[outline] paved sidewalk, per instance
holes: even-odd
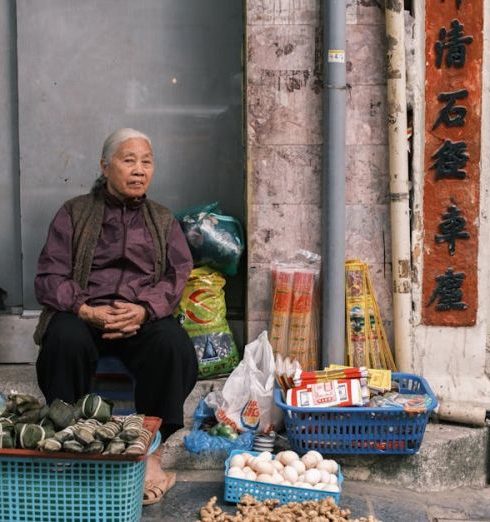
[[[479,522],[490,522],[490,488],[482,489],[462,489],[433,493],[417,493],[404,489],[375,485],[364,482],[345,481],[340,504],[351,509],[353,517],[373,515],[383,522],[454,522],[458,521]],[[206,503],[209,498],[216,495],[221,506],[227,511],[235,513],[234,505],[223,504],[223,488],[222,471],[178,471],[178,483],[166,496],[161,504],[144,507],[142,522],[173,521],[192,522],[199,519],[198,514],[199,508]]]

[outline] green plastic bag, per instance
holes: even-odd
[[[226,374],[231,372],[239,362],[239,356],[233,336],[226,319],[226,309],[224,289],[225,279],[220,273],[206,266],[192,270],[175,314],[189,335],[195,347],[199,365],[199,377],[208,378],[220,374]]]
[[[207,265],[227,275],[232,276],[237,274],[239,262],[244,249],[245,243],[243,229],[239,220],[231,216],[223,215],[217,202],[216,202],[177,213],[177,217],[185,235],[190,248],[195,266]]]

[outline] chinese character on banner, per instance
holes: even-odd
[[[446,139],[444,143],[431,157],[436,160],[430,168],[436,170],[436,180],[447,179],[466,179],[466,173],[463,169],[468,161],[467,146],[465,142],[452,142]]]
[[[425,96],[424,173],[421,190],[423,195],[422,268],[421,324],[439,326],[472,326],[476,324],[478,308],[478,261],[480,210],[480,169],[482,112],[481,108],[482,84],[484,0],[425,0]]]
[[[460,127],[465,125],[465,118],[467,111],[466,107],[462,106],[455,106],[456,100],[464,99],[468,96],[468,92],[465,88],[457,91],[440,93],[437,97],[438,100],[442,102],[447,102],[446,106],[442,108],[437,119],[432,128],[433,131],[442,123],[447,127]]]
[[[455,4],[457,9],[459,10],[463,1],[464,0],[455,0]],[[444,3],[446,1],[444,0],[439,0]]]
[[[439,32],[439,40],[435,43],[436,59],[436,67],[441,68],[443,61],[444,50],[446,52],[445,63],[448,68],[452,67],[461,68],[465,65],[466,57],[466,47],[464,46],[471,44],[473,40],[473,36],[463,36],[463,30],[464,26],[455,18],[451,23],[451,28],[448,32],[445,27],[441,28]]]
[[[467,304],[461,301],[463,297],[461,286],[465,277],[465,273],[455,273],[452,268],[448,268],[444,274],[436,277],[436,286],[427,305],[430,306],[437,298],[436,310],[440,311],[455,310],[464,310],[468,308]]]
[[[455,205],[450,205],[447,210],[448,211],[442,215],[443,219],[439,225],[439,230],[441,233],[435,236],[436,243],[448,242],[448,246],[450,255],[454,256],[456,249],[456,239],[469,239],[470,235],[465,229],[466,225],[466,220],[461,214],[460,209]]]

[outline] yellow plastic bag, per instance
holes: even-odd
[[[220,374],[230,373],[239,362],[239,356],[233,336],[226,319],[226,307],[224,290],[225,280],[220,273],[207,266],[203,266],[192,270],[181,299],[175,313],[181,323],[193,342],[199,362],[199,376],[206,378]]]

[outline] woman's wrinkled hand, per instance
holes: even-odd
[[[117,301],[113,304],[110,319],[105,325],[104,332],[101,338],[110,340],[113,339],[118,339],[130,336],[135,335],[142,325],[147,319],[148,314],[146,309],[143,306],[126,302]]]
[[[148,314],[145,308],[139,305],[131,303],[117,301],[112,305],[91,306],[84,304],[80,307],[78,315],[83,320],[97,328],[103,330],[102,338],[107,340],[125,338],[136,334],[140,327],[147,319]]]
[[[113,313],[113,307],[109,305],[95,306],[90,306],[86,304],[82,304],[79,310],[78,315],[82,320],[97,328],[101,329],[105,329],[105,325],[111,321]]]

